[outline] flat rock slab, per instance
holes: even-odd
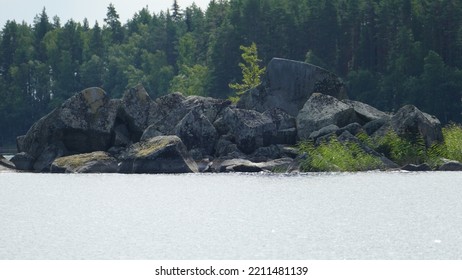
[[[159,173],[197,173],[198,169],[197,165],[191,157],[181,139],[176,136],[159,136],[132,145],[121,155],[119,168],[119,172],[124,173],[146,173],[150,174]]]
[[[0,156],[0,172],[15,172],[16,170],[15,165],[10,161],[5,158],[1,155]]]

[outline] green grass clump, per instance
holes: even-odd
[[[411,164],[420,164],[426,162],[428,158],[427,154],[427,150],[424,139],[421,137],[416,137],[413,139],[409,139],[402,137],[398,136],[394,131],[390,131],[383,137],[378,139],[374,142],[373,140],[371,147],[380,153],[382,153],[387,157],[393,161],[400,165]]]
[[[452,124],[442,128],[444,142],[434,144],[430,147],[426,147],[424,139],[421,137],[413,137],[410,139],[398,136],[394,131],[389,131],[383,138],[372,139],[366,135],[358,135],[358,139],[378,152],[383,154],[390,159],[400,165],[428,163],[430,166],[435,167],[443,163],[443,158],[462,162],[462,128],[460,125]]]
[[[301,153],[306,153],[307,157],[301,164],[301,171],[308,172],[308,171],[315,172],[342,172],[361,171],[378,169],[384,166],[383,165],[379,158],[375,157],[364,152],[357,143],[350,142],[344,143],[339,142],[337,138],[334,137],[329,140],[324,142],[317,146],[316,147],[312,141],[306,141],[299,143],[298,148]]]
[[[462,126],[455,124],[450,124],[442,129],[444,139],[444,143],[442,145],[441,152],[442,156],[448,159],[454,160],[462,162]]]
[[[426,163],[435,168],[441,165],[445,159],[456,160],[462,162],[462,125],[451,124],[442,129],[444,138],[444,142],[440,143],[435,143],[430,147],[426,147],[424,139],[420,136],[410,135],[407,137],[401,137],[391,130],[384,136],[379,138],[372,138],[365,133],[361,133],[356,136],[359,141],[401,166],[408,164],[419,164]],[[333,136],[330,140],[322,142],[320,145],[316,145],[311,141],[306,141],[298,143],[298,149],[301,154],[306,154],[306,159],[301,162],[301,171],[325,171],[330,172],[341,171],[362,171],[383,168],[383,164],[379,158],[366,153],[358,144],[353,142],[343,143],[339,142],[337,138]]]

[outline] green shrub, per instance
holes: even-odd
[[[442,164],[442,158],[445,158],[455,160],[462,162],[462,128],[460,125],[452,124],[442,128],[444,143],[436,143],[427,149],[423,137],[411,137],[410,139],[398,136],[395,132],[390,131],[383,137],[375,140],[375,141],[365,134],[363,135],[358,135],[358,139],[378,152],[383,154],[390,159],[400,165],[428,163],[430,166],[435,167]]]
[[[443,133],[444,139],[443,148],[439,148],[443,151],[441,152],[442,156],[448,159],[456,160],[462,163],[462,126],[454,124],[452,124],[443,128]]]
[[[420,164],[426,162],[427,158],[426,147],[424,139],[421,137],[413,137],[413,139],[410,139],[398,136],[394,131],[389,131],[385,136],[375,141],[371,141],[372,145],[371,147],[378,152],[383,154],[390,159],[398,164],[402,165],[409,164]]]
[[[393,131],[389,131],[384,137],[378,138],[371,138],[365,133],[361,133],[356,136],[361,142],[375,150],[400,165],[428,163],[430,166],[435,167],[442,164],[444,158],[462,162],[462,125],[451,124],[443,128],[444,142],[435,144],[427,148],[423,137],[400,137]],[[334,137],[317,146],[311,141],[305,141],[298,144],[299,151],[307,155],[306,159],[301,163],[301,171],[360,171],[377,169],[384,167],[380,159],[364,152],[358,144],[353,142],[345,143],[338,142],[338,138]]]
[[[301,163],[301,171],[324,171],[328,172],[337,171],[343,172],[350,171],[361,171],[377,169],[383,167],[382,162],[378,158],[364,152],[357,143],[350,142],[343,144],[339,142],[337,138],[333,137],[328,141],[324,142],[317,146],[316,147],[312,141],[306,141],[299,143],[298,148],[301,153],[306,153],[307,158]]]

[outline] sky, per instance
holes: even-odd
[[[0,0],[0,29],[2,29],[8,20],[16,20],[19,24],[23,21],[32,24],[35,16],[41,13],[44,6],[51,22],[55,15],[59,16],[62,24],[66,23],[71,18],[78,22],[82,22],[84,18],[88,19],[90,26],[94,26],[96,19],[101,26],[106,15],[107,9],[110,3],[113,3],[122,23],[126,23],[128,19],[132,18],[135,13],[147,6],[151,12],[156,12],[165,11],[172,6],[174,0],[78,0]],[[210,0],[177,0],[180,7],[183,9],[189,6],[194,2],[198,6],[204,10],[206,9]]]

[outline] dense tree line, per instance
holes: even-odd
[[[381,109],[392,111],[407,103],[415,104],[425,111],[436,115],[444,122],[461,120],[462,70],[462,1],[456,0],[212,0],[205,12],[194,5],[183,9],[176,0],[169,11],[152,13],[145,7],[124,24],[120,20],[116,8],[110,5],[103,23],[96,22],[92,27],[86,19],[82,24],[71,20],[63,24],[57,16],[50,20],[45,9],[30,24],[8,21],[0,32],[0,141],[11,143],[16,135],[23,134],[31,124],[74,93],[86,87],[101,86],[113,97],[120,96],[126,88],[142,83],[153,98],[173,91],[224,98],[234,94],[228,85],[241,81],[241,45],[249,46],[255,41],[263,66],[273,57],[303,60],[322,66],[344,78],[349,87],[350,97],[376,106]]]

